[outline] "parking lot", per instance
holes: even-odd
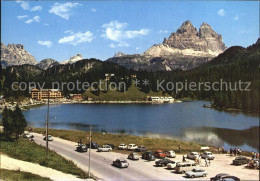
[[[191,178],[186,178],[184,174],[178,174],[173,170],[169,170],[164,167],[159,167],[155,166],[155,161],[148,161],[141,159],[137,161],[130,160],[126,159],[129,163],[129,168],[120,169],[113,166],[112,162],[118,158],[127,158],[127,154],[118,153],[114,152],[97,152],[94,148],[91,153],[92,153],[91,162],[91,172],[99,178],[106,180],[127,180],[131,179],[138,180],[185,180]],[[205,177],[196,178],[195,180],[208,180],[213,177],[217,174],[222,173],[226,173],[238,177],[242,180],[259,180],[259,170],[255,170],[246,168],[245,165],[237,166],[231,165],[232,161],[235,157],[227,154],[216,154],[215,159],[211,162],[209,167],[205,167],[205,162],[203,158],[199,167],[200,167],[206,170],[209,174]],[[75,152],[75,147],[76,143],[62,139],[54,137],[54,141],[49,143],[50,148],[69,159],[73,160],[78,166],[87,171],[88,165],[88,152],[81,153]],[[34,134],[36,137],[36,143],[43,144],[42,136],[38,134]],[[178,161],[182,161],[183,155],[177,155],[176,158],[171,158],[171,160]],[[129,150],[129,155],[131,152]],[[140,155],[142,153],[137,153]]]

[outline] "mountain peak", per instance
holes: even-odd
[[[68,60],[64,60],[66,61],[61,62],[61,64],[72,64],[78,61],[83,59],[82,55],[78,53],[77,55],[70,57],[70,59]]]
[[[197,31],[197,30],[189,20],[186,21],[181,25],[182,26],[177,29],[177,33],[181,34],[186,33],[195,33],[196,35]]]
[[[25,50],[23,45],[21,44],[8,44],[6,47],[1,41],[1,63],[5,66],[17,65],[28,64],[33,64],[33,65],[37,63],[35,59],[30,53]]]
[[[38,63],[37,64],[36,66],[41,69],[44,70],[45,70],[54,66],[59,65],[59,62],[58,62],[51,58],[46,58],[48,59],[44,59]]]
[[[121,57],[125,55],[123,52],[120,51],[118,52],[113,56],[116,57]]]
[[[197,29],[192,25],[192,23],[188,20],[182,24],[180,28],[177,29],[176,33],[172,33],[168,39],[164,38],[163,44],[166,44],[171,47],[174,48],[182,50],[186,50],[201,51],[205,53],[207,53],[213,56],[215,56],[223,52],[226,48],[223,42],[222,41],[222,36],[218,34],[212,29],[210,25],[204,22],[203,23],[200,27],[198,33]]]

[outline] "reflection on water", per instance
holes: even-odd
[[[189,141],[192,141],[204,144],[213,145],[219,147],[226,147],[224,148],[228,149],[231,147],[235,147],[250,151],[250,150],[259,151],[259,127],[252,127],[248,129],[242,130],[236,130],[224,128],[215,128],[203,127],[201,128],[189,128],[184,130],[184,138]]]
[[[226,112],[201,107],[205,104],[208,105],[208,101],[194,101],[188,102],[169,104],[158,104],[154,105],[140,104],[72,104],[50,105],[50,128],[59,129],[65,129],[88,130],[90,124],[93,125],[93,130],[102,132],[123,133],[144,136],[148,136],[168,138],[175,138],[218,146],[223,146],[227,148],[230,146],[239,147],[244,150],[258,150],[259,134],[258,129],[251,127],[259,127],[259,116],[256,114],[246,114],[234,112]],[[39,127],[45,127],[45,122],[47,106],[41,106],[23,112],[30,126]]]

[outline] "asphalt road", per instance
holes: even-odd
[[[149,162],[141,159],[137,161],[128,160],[129,164],[129,168],[118,168],[113,166],[112,163],[115,159],[122,157],[126,159],[127,155],[118,153],[110,152],[98,152],[97,153],[95,149],[91,149],[91,173],[98,178],[102,180],[181,180],[185,179],[182,175],[173,173],[170,171],[160,167],[155,167],[154,162]],[[77,166],[87,172],[88,170],[88,158],[89,152],[80,153],[75,151],[76,143],[58,138],[54,137],[54,141],[49,141],[49,148],[54,151],[77,164]],[[33,133],[35,142],[44,146],[47,144],[43,139],[43,136],[39,134]]]

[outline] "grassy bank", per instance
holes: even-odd
[[[142,145],[146,146],[149,150],[154,151],[159,149],[162,150],[174,150],[178,153],[183,154],[185,154],[192,151],[201,151],[201,147],[202,145],[196,143],[180,141],[180,140],[171,139],[157,138],[145,137],[137,136],[122,134],[112,134],[108,133],[104,134],[99,132],[93,132],[92,134],[92,138],[93,142],[96,142],[101,145],[103,144],[110,143],[115,145],[116,148],[120,143],[128,144],[133,143],[137,145]],[[81,139],[83,143],[89,143],[89,141],[86,137],[86,135],[89,135],[89,132],[80,131],[76,130],[62,130],[50,129],[49,131],[50,135],[57,137],[75,142],[78,142],[79,139]],[[33,131],[36,132],[41,133],[45,131],[45,129],[41,128],[33,128]],[[128,151],[121,151],[114,149],[114,151],[119,152],[124,152],[126,153]],[[179,144],[181,148],[179,151],[178,146]],[[216,149],[212,147],[212,151],[216,150]]]
[[[76,175],[82,178],[85,178],[85,172],[77,167],[73,162],[68,160],[63,157],[52,151],[49,151],[49,155],[47,160],[46,157],[45,147],[32,143],[25,139],[21,138],[16,141],[12,138],[7,138],[0,134],[1,150],[2,153],[7,155],[13,158],[17,159],[34,163],[38,163],[39,165],[52,168],[69,174]]]
[[[35,180],[40,181],[50,181],[50,179],[48,178],[43,177],[33,174],[25,172],[11,170],[1,169],[0,172],[1,172],[0,177],[1,180],[8,181],[37,181]]]
[[[141,91],[133,84],[132,84],[126,92],[122,92],[109,90],[106,92],[100,91],[100,94],[98,95],[93,94],[90,90],[88,90],[82,95],[95,99],[93,100],[102,101],[142,101],[146,100],[147,96],[170,96],[167,94],[163,95],[162,92],[163,91],[156,92],[150,91],[149,94],[147,94]]]

